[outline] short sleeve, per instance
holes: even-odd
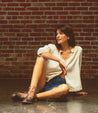
[[[48,44],[48,45],[43,46],[45,47],[40,47],[37,52],[38,57],[41,53],[47,52],[50,52],[51,54],[52,44]]]

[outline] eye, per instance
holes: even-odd
[[[65,33],[61,32],[60,32],[61,35]]]

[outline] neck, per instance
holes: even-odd
[[[64,43],[62,44],[61,45],[62,51],[65,51],[69,49],[70,47],[68,43]]]

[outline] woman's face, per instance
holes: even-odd
[[[66,42],[68,42],[69,37],[67,36],[65,35],[67,34],[65,34],[58,29],[57,28],[57,32],[56,39],[58,44],[62,44]]]

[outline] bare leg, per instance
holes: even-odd
[[[31,86],[36,87],[37,87],[38,82],[41,77],[43,78],[40,80],[44,79],[43,80],[42,84],[43,83],[42,85],[44,86],[46,81],[44,80],[46,80],[45,75],[45,59],[42,57],[37,57],[37,58],[33,71],[31,82],[30,87],[33,87]],[[43,75],[44,76],[42,76],[42,75]],[[41,84],[40,83],[40,85],[41,85]]]
[[[44,86],[46,82],[45,69],[45,59],[42,57],[37,57],[37,59],[34,67],[31,81],[29,89],[30,91],[30,88],[35,87],[37,88],[37,92],[38,91],[44,88]],[[18,100],[23,100],[25,97],[26,99],[26,97],[28,93],[27,93],[16,92],[12,94],[12,99],[15,100],[15,99]],[[32,93],[31,97],[32,96],[33,99],[34,93]]]
[[[40,99],[53,98],[58,98],[62,96],[67,94],[69,90],[69,89],[68,85],[64,84],[63,84],[59,85],[59,86],[52,89],[48,91],[43,92],[36,94],[36,98]],[[27,93],[20,93],[20,92],[17,94],[21,96],[21,98],[25,98],[27,95]]]
[[[43,78],[43,81],[41,85],[40,86],[42,89],[44,86],[46,81],[45,74],[45,59],[42,57],[37,57],[37,58],[33,71],[31,82],[29,89],[29,90],[26,97],[22,102],[23,103],[32,103],[31,100],[35,97],[36,93],[35,95],[36,91],[36,87],[37,89],[39,79],[41,78],[41,81]]]
[[[59,85],[59,86],[52,89],[51,90],[40,93],[36,94],[36,96],[38,99],[51,98],[57,98],[68,93],[69,89],[68,85],[64,84],[63,84]]]

